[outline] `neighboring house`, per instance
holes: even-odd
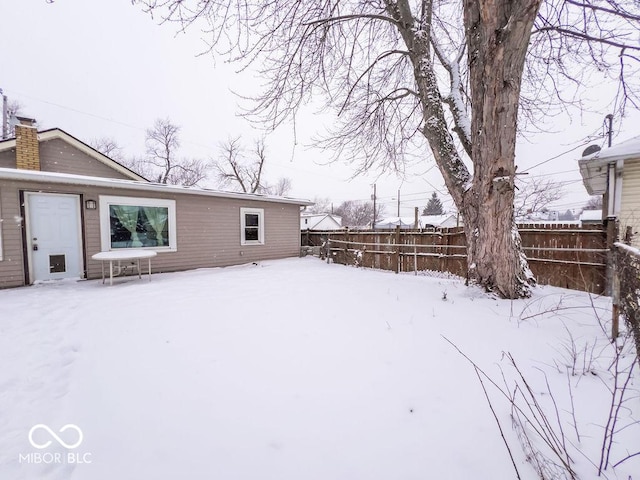
[[[446,228],[453,227],[462,226],[461,218],[459,222],[457,214],[443,214],[441,215],[424,215],[419,217],[420,228],[427,228],[431,227],[436,228]]]
[[[342,218],[339,216],[331,214],[319,214],[301,213],[300,218],[300,230],[310,230],[325,231],[338,230],[342,229]]]
[[[603,221],[603,210],[584,210],[579,217],[579,223],[582,225],[602,225]]]
[[[603,203],[602,218],[618,218],[620,226],[620,234],[623,238],[628,230],[632,235],[632,245],[640,247],[640,135],[612,147],[604,149],[585,156],[579,160],[579,167],[587,192],[591,195],[603,195]]]
[[[313,203],[302,200],[151,183],[58,128],[38,133],[25,118],[21,124],[16,126],[16,138],[0,142],[0,288],[25,285],[44,280],[68,278],[100,278],[102,265],[90,257],[97,252],[133,248],[151,249],[159,253],[152,263],[154,273],[205,267],[216,267],[300,255],[299,207]]]
[[[418,217],[418,221],[417,228],[443,228],[460,226],[456,214],[444,214],[442,215],[425,215]],[[416,228],[415,217],[389,217],[375,223],[376,229],[395,229],[398,225],[402,229],[411,229]]]

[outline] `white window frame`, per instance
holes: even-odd
[[[159,252],[177,252],[176,204],[175,200],[151,198],[118,196],[111,196],[99,195],[99,207],[101,238],[101,247],[102,251],[123,251],[135,249],[153,250]],[[110,205],[120,205],[146,207],[163,207],[168,208],[168,222],[169,246],[118,248],[111,248]]]
[[[265,245],[264,226],[264,209],[260,208],[240,208],[240,218],[241,228],[240,233],[241,241],[241,245]],[[245,214],[258,214],[258,240],[246,240],[245,236],[246,220]]]

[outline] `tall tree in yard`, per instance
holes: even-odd
[[[468,278],[508,299],[527,296],[533,282],[514,222],[515,152],[519,107],[527,122],[567,104],[562,103],[566,85],[576,90],[590,72],[604,72],[621,82],[623,97],[637,101],[637,90],[627,82],[635,76],[640,19],[638,3],[619,0],[462,0],[446,2],[430,0],[271,0],[266,2],[175,0],[133,0],[152,13],[158,13],[167,21],[177,21],[182,29],[202,20],[211,34],[211,50],[253,66],[267,82],[266,90],[259,96],[253,113],[274,127],[293,116],[308,100],[321,98],[338,113],[334,131],[329,131],[324,143],[343,158],[353,158],[360,171],[377,168],[402,170],[405,159],[418,153],[425,159],[432,155],[464,223],[467,242]]]

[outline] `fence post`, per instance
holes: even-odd
[[[613,217],[608,217],[606,225],[606,248],[609,250],[607,256],[607,264],[606,280],[607,284],[605,290],[609,295],[613,295],[614,270],[615,266],[614,264],[615,248],[614,244],[617,240],[618,232],[618,227],[616,219]]]
[[[619,315],[620,293],[620,282],[618,276],[615,271],[616,267],[615,263],[617,255],[614,252],[614,270],[613,274],[612,297],[612,324],[611,339],[613,343],[618,337],[619,333]]]
[[[328,234],[327,239],[326,246],[326,250],[327,264],[330,264],[331,252],[331,245],[330,234]]]
[[[400,252],[400,225],[396,225],[395,240],[395,255],[396,259],[395,264],[395,273],[398,274],[400,270],[400,258],[401,260]]]

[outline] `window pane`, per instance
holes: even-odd
[[[245,214],[245,225],[248,227],[258,227],[259,223],[259,215],[257,214]]]
[[[168,207],[148,207],[125,205],[109,205],[111,232],[111,248],[138,248],[164,246],[169,246],[168,215]]]
[[[245,229],[245,241],[258,241],[259,239],[259,231],[257,227],[248,227],[246,228]]]

